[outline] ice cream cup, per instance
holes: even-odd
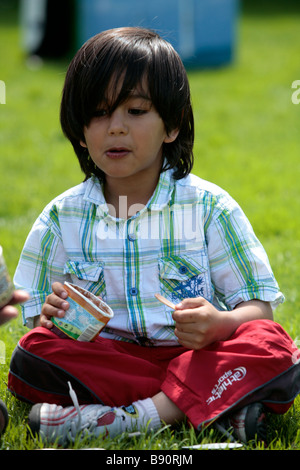
[[[3,255],[3,250],[1,246],[0,247],[0,308],[1,308],[7,304],[8,304],[11,299],[13,295],[14,290],[14,286],[9,275]]]
[[[85,289],[71,283],[65,282],[64,287],[68,294],[67,300],[70,306],[63,318],[52,317],[51,320],[54,325],[53,329],[60,337],[69,337],[79,341],[87,342],[94,341],[101,331],[106,325],[110,319],[114,316],[112,309],[101,299]]]

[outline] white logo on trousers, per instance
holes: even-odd
[[[241,366],[232,370],[229,370],[222,375],[218,380],[211,391],[211,395],[206,401],[208,405],[221,397],[224,391],[225,391],[236,382],[243,380],[247,372],[245,367]]]

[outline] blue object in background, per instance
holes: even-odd
[[[138,26],[153,29],[172,44],[179,53],[183,61],[187,67],[206,67],[224,65],[229,63],[233,60],[236,38],[236,25],[238,13],[238,0],[94,0],[77,0],[76,9],[77,24],[75,25],[77,45],[79,48],[87,39],[102,31],[116,27],[131,26]]]

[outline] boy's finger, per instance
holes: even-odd
[[[201,319],[201,314],[198,310],[196,311],[195,312],[195,308],[190,308],[192,309],[176,310],[174,311],[172,315],[174,321],[181,323],[195,323],[200,321]]]
[[[57,309],[67,310],[69,307],[69,303],[56,294],[53,293],[48,296],[44,305],[46,309],[48,306],[52,306],[56,308]]]
[[[62,283],[56,282],[54,282],[52,286],[52,289],[55,294],[64,299],[66,299],[68,296],[68,294],[64,287]]]
[[[184,299],[179,303],[175,305],[175,310],[180,310],[191,309],[196,308],[202,306],[206,303],[206,300],[202,297],[197,297],[195,298],[188,298]]]
[[[40,317],[40,325],[44,327],[49,329],[52,328],[53,324],[49,317],[43,314],[41,314]]]
[[[41,315],[40,316],[40,322],[41,326],[43,326],[47,328],[51,328],[53,325],[52,320],[51,322],[51,317],[56,317],[61,318],[65,315],[65,311],[57,308],[49,304],[44,304]]]

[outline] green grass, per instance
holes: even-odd
[[[299,193],[300,162],[299,157],[299,121],[300,105],[291,104],[292,82],[300,77],[299,54],[299,31],[300,9],[296,2],[262,2],[251,0],[243,2],[242,14],[238,27],[238,40],[234,64],[220,69],[189,72],[196,122],[195,173],[222,186],[236,198],[246,213],[267,251],[278,282],[286,297],[286,302],[277,309],[275,318],[294,339],[300,338],[299,323],[300,248]],[[0,242],[3,247],[9,270],[13,274],[28,231],[43,207],[54,197],[83,179],[71,147],[61,134],[58,117],[60,97],[67,61],[45,62],[41,68],[33,69],[27,66],[19,46],[20,39],[15,11],[5,5],[14,4],[1,0],[0,5],[0,79],[6,83],[6,105],[0,105],[0,172],[2,179],[0,190]],[[0,449],[43,449],[43,444],[37,439],[28,438],[26,428],[29,406],[18,401],[5,390],[10,357],[18,340],[26,331],[20,317],[1,328],[0,338],[6,346],[6,362],[0,365],[0,393],[8,407],[11,419],[7,431],[0,441]],[[220,436],[209,429],[203,433],[196,433],[185,424],[176,429],[167,428],[155,435],[130,438],[126,435],[112,440],[98,440],[80,443],[76,442],[72,447],[102,447],[108,449],[160,449],[176,450],[186,445],[219,440]],[[270,416],[271,449],[300,449],[300,403],[298,397],[295,404],[285,416]],[[259,450],[261,445],[253,443],[246,448]]]

